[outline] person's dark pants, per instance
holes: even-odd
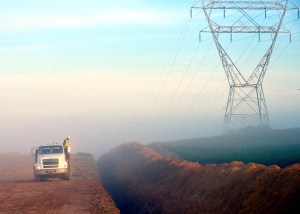
[[[70,158],[70,154],[68,152],[68,148],[66,148],[68,147],[64,148],[65,157],[66,161],[68,161],[69,163]]]

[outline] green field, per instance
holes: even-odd
[[[252,162],[267,165],[278,165],[282,167],[300,162],[300,128],[293,129],[284,129],[280,130],[268,129],[245,129],[238,132],[213,137],[194,139],[184,140],[162,143],[155,143],[148,145],[161,154],[170,154],[178,156],[182,159],[198,162],[202,164],[211,163],[221,163],[235,161],[241,161],[245,163]]]

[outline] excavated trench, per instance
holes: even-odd
[[[168,157],[163,157],[146,146],[136,143],[128,143],[119,146],[113,149],[108,153],[102,156],[97,162],[98,167],[102,173],[101,178],[103,184],[106,189],[111,195],[115,203],[122,213],[194,213],[293,213],[300,208],[300,165],[296,164],[282,169],[277,166],[266,166],[252,163],[246,164],[236,161],[232,163],[200,165],[200,164]]]

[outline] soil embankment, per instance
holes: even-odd
[[[0,213],[81,213],[120,213],[109,195],[104,189],[99,179],[98,171],[93,156],[84,153],[72,155],[72,173],[71,180],[67,181],[56,179],[51,179],[46,182],[33,182],[33,160],[30,155],[25,155],[13,153],[11,154],[0,154]]]
[[[244,164],[241,162],[235,162],[220,164],[214,164],[202,165],[192,162],[179,160],[168,157],[163,157],[148,147],[137,143],[128,143],[117,147],[101,157],[98,162],[98,166],[102,172],[102,182],[113,198],[122,213],[241,213],[293,213],[300,210],[300,165],[296,164],[282,169],[277,166],[266,166],[252,163]]]

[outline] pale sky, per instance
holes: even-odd
[[[195,11],[195,15],[190,21],[190,8],[196,1],[152,0],[93,1],[73,0],[0,0],[0,59],[0,92],[1,105],[0,136],[1,152],[30,152],[30,147],[55,142],[61,143],[67,135],[71,135],[72,149],[76,152],[91,152],[98,155],[123,142],[136,141],[143,143],[200,137],[221,134],[223,119],[228,93],[228,84],[215,46],[209,34],[203,35],[203,41],[199,42],[199,30],[207,26],[205,18],[201,11]],[[289,11],[284,22],[285,26],[292,32],[292,43],[286,35],[279,36],[264,82],[264,89],[272,128],[281,128],[300,127],[300,89],[300,60],[300,20],[297,20],[297,11]],[[257,59],[247,59],[247,52],[255,51],[255,56],[262,57],[269,40],[266,36],[259,45],[256,37],[247,41],[246,57],[239,59],[240,49],[244,44],[235,35],[232,44],[228,35],[223,38],[237,64],[246,70],[257,63]],[[293,1],[299,6],[300,1]]]

